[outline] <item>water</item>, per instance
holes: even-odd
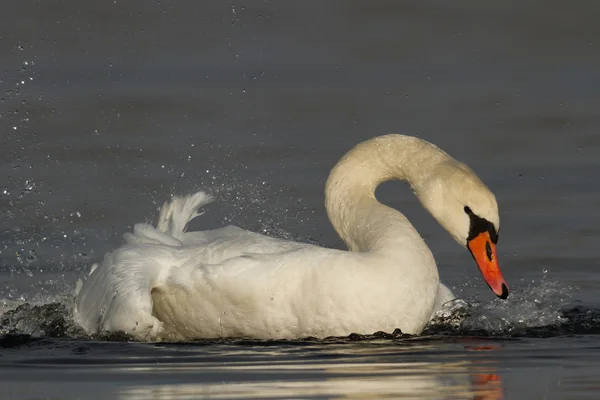
[[[8,2],[0,15],[0,293],[1,305],[0,386],[3,398],[317,398],[350,397],[573,399],[598,397],[600,278],[598,273],[596,207],[600,200],[599,155],[600,30],[596,3],[513,1],[491,4],[476,2],[181,2],[41,3],[26,0]],[[443,278],[467,303],[419,338],[394,337],[338,338],[326,341],[268,342],[237,341],[172,344],[129,343],[123,336],[86,338],[71,324],[69,312],[76,280],[107,251],[121,244],[121,234],[137,222],[149,220],[168,195],[210,188],[220,200],[193,228],[215,227],[230,223],[276,236],[342,247],[323,210],[323,185],[330,167],[347,150],[364,138],[391,132],[406,133],[428,139],[471,166],[494,191],[500,204],[501,226],[498,256],[513,293],[506,304],[493,298],[470,259],[424,211],[406,187],[390,182],[377,191],[380,200],[405,212],[434,251]]]

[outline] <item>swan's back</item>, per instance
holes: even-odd
[[[171,340],[186,340],[195,338],[250,337],[263,339],[338,336],[346,335],[350,332],[366,333],[364,328],[377,326],[379,330],[392,331],[401,324],[407,332],[415,332],[423,327],[421,321],[409,312],[395,314],[387,307],[376,308],[377,304],[409,303],[415,300],[411,294],[397,288],[404,278],[401,273],[390,275],[385,268],[364,269],[364,263],[377,263],[367,255],[307,245],[271,254],[247,254],[210,265],[199,265],[194,256],[152,289],[153,314],[165,324],[162,337]],[[417,323],[413,325],[402,322],[406,317]],[[387,260],[379,260],[379,265],[384,265]],[[414,313],[420,308],[415,303]]]

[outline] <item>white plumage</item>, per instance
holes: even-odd
[[[378,184],[388,179],[406,179],[423,204],[464,247],[469,230],[469,221],[462,208],[467,203],[473,211],[498,225],[498,214],[494,196],[468,168],[428,142],[402,135],[387,135],[370,140],[355,147],[333,169],[326,185],[326,206],[331,222],[351,251],[333,249],[272,238],[231,226],[209,231],[185,232],[185,227],[212,198],[203,191],[187,197],[174,197],[161,207],[157,228],[147,224],[136,224],[132,232],[124,235],[127,244],[105,256],[104,261],[94,269],[79,291],[74,312],[76,321],[89,333],[104,331],[125,331],[140,340],[183,340],[226,337],[283,338],[342,336],[355,332],[365,334],[399,328],[406,333],[419,334],[435,309],[454,296],[439,282],[437,267],[430,251],[410,222],[399,212],[381,204],[375,199],[374,192]]]

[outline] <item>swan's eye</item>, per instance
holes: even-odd
[[[489,242],[486,242],[486,254],[489,262],[492,262],[492,250]]]
[[[473,213],[471,209],[469,208],[471,207],[466,206],[465,205],[464,210],[467,215],[472,215]]]

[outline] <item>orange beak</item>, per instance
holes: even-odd
[[[498,265],[496,250],[496,246],[491,240],[489,232],[485,231],[469,241],[468,240],[467,246],[475,260],[486,282],[490,288],[496,295],[502,299],[508,298],[508,287]]]

